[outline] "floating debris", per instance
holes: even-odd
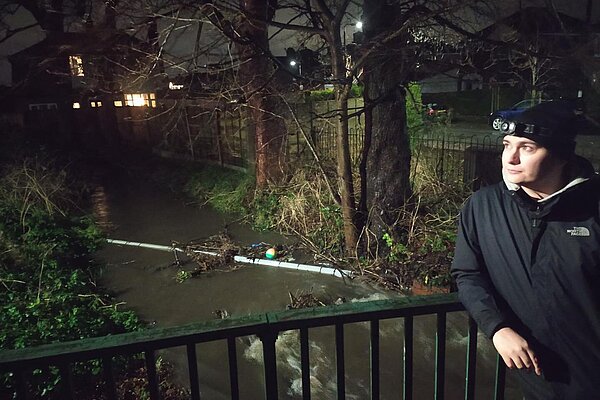
[[[228,235],[222,234],[212,236],[206,239],[191,241],[185,244],[180,244],[176,242],[171,243],[173,247],[181,248],[190,259],[194,261],[197,265],[196,269],[191,272],[192,276],[196,276],[204,272],[223,268],[236,269],[237,267],[234,263],[234,257],[239,254],[240,250],[238,246],[236,246]],[[203,254],[202,252],[212,253],[210,254]],[[213,256],[216,253],[218,257]]]
[[[295,261],[292,255],[295,246],[285,246],[279,244],[275,245],[268,243],[262,242],[254,243],[250,245],[243,248],[243,252],[246,257],[251,258],[261,258],[276,259],[280,261],[291,262]],[[273,256],[269,257],[271,253]]]
[[[322,306],[326,306],[327,304],[312,293],[312,291],[308,292],[301,290],[297,290],[295,294],[288,292],[290,301],[286,308],[289,309],[296,309],[316,307]]]
[[[217,309],[213,311],[213,314],[219,319],[224,319],[229,318],[230,314],[229,313],[226,309]]]

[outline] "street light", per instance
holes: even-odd
[[[343,30],[343,44],[344,50],[346,47],[346,36],[347,36],[346,32],[346,28],[349,26],[354,26],[355,30],[360,31],[362,31],[363,26],[363,22],[359,20],[360,21],[356,21],[354,24],[350,23],[344,25]]]
[[[295,68],[297,65],[298,72],[298,76],[301,76],[302,72],[301,71],[301,63],[297,61],[292,59],[289,64],[293,67]]]
[[[296,68],[297,66],[298,72],[298,76],[301,80],[301,73],[302,75],[301,66],[302,66],[301,62],[298,61],[294,59],[291,59],[289,63],[291,67]],[[303,90],[303,84],[300,84],[299,86],[300,90]],[[294,80],[295,82],[295,77]]]

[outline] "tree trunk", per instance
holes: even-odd
[[[348,90],[341,88],[336,94],[337,106],[340,111],[339,118],[336,125],[337,169],[339,180],[340,195],[344,230],[345,244],[348,255],[355,255],[358,238],[358,234],[356,226],[356,205],[350,154],[348,132]]]
[[[351,81],[346,72],[344,55],[341,44],[341,38],[338,32],[334,32],[333,39],[331,46],[331,59],[333,78],[336,83],[335,88],[336,103],[338,114],[336,125],[336,148],[337,152],[336,159],[343,221],[345,245],[347,254],[351,256],[356,255],[356,247],[358,242],[357,221],[357,214],[349,142],[348,133],[348,100],[351,88]]]
[[[377,243],[386,232],[397,238],[399,233],[396,224],[399,210],[411,195],[410,178],[410,149],[407,125],[405,95],[403,76],[403,59],[402,38],[400,38],[386,47],[386,54],[376,54],[365,68],[366,82],[365,86],[366,104],[373,103],[372,116],[372,128],[369,152],[367,156],[367,176],[366,191],[368,215],[367,226],[368,230],[374,237],[369,238]],[[390,11],[377,0],[365,1],[365,14],[369,15],[370,25],[382,30],[391,22],[387,16]],[[377,32],[366,30],[365,34],[374,36]]]
[[[273,16],[267,0],[241,0],[240,5],[245,14],[240,26],[240,30],[243,38],[248,39],[246,43],[238,45],[240,57],[239,77],[247,104],[250,108],[255,128],[256,159],[255,170],[257,187],[263,188],[271,181],[279,181],[283,175],[285,150],[282,148],[285,131],[284,121],[278,117],[276,96],[271,92],[269,79],[273,76],[273,66],[267,54],[269,47],[266,21]]]

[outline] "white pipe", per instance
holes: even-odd
[[[321,273],[340,277],[349,276],[353,275],[351,271],[328,267],[303,264],[280,261],[258,258],[250,258],[242,256],[234,256],[234,261],[242,263],[253,264],[275,267]],[[173,252],[174,251],[185,253],[183,249],[177,247],[145,243],[113,239],[107,239],[107,243],[152,249]],[[192,249],[193,252],[203,254],[215,256],[219,256],[217,252],[212,252]]]

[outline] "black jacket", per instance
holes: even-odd
[[[521,190],[510,190],[504,182],[479,190],[469,199],[461,212],[452,274],[458,286],[459,297],[482,331],[490,338],[501,327],[508,326],[516,330],[528,340],[538,354],[545,377],[559,399],[600,399],[600,227],[598,213],[600,201],[600,181],[595,175],[585,181],[577,180],[565,189],[541,202],[533,201]]]

